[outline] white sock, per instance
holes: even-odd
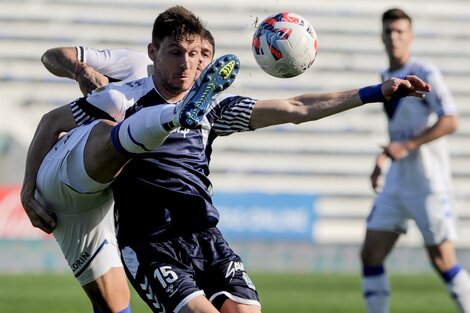
[[[390,294],[388,279],[384,272],[378,275],[366,276],[363,277],[363,295],[367,310],[368,313],[389,313],[389,292]]]
[[[167,129],[163,126],[168,116],[174,116],[174,105],[164,105],[162,104],[144,108],[126,119],[112,129],[112,136],[113,144],[119,152],[135,154],[148,152],[161,145],[172,131],[172,129]]]
[[[464,313],[470,313],[470,275],[465,269],[461,268],[458,272],[450,281],[446,282],[447,288],[454,302],[458,306],[459,312]]]
[[[181,102],[175,105],[172,105],[173,110],[167,109],[163,110],[160,121],[164,128],[168,130],[168,129],[172,129],[176,128],[180,126],[179,121],[179,120],[175,118],[176,108]]]

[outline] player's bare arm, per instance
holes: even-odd
[[[415,137],[402,142],[397,142],[399,141],[389,143],[385,148],[384,146],[384,152],[393,160],[399,160],[404,158],[408,156],[411,152],[417,148],[422,145],[440,138],[443,136],[448,135],[454,133],[458,129],[459,121],[458,116],[454,115],[446,115],[439,118],[436,123],[421,134]]]
[[[47,233],[51,233],[54,229],[56,225],[55,216],[34,199],[34,195],[36,187],[36,178],[41,163],[45,156],[55,143],[61,133],[77,127],[69,104],[50,111],[43,116],[37,128],[27,153],[25,172],[21,193],[21,202],[33,226],[38,228]]]
[[[90,93],[95,89],[107,85],[109,82],[108,78],[102,74],[98,72],[92,67],[79,61],[78,59],[77,52],[75,47],[62,47],[58,48],[53,48],[46,51],[41,58],[41,61],[48,71],[57,76],[64,77],[76,80],[78,82],[80,89],[85,96]]]
[[[275,125],[287,123],[299,124],[305,122],[317,120],[332,115],[357,107],[369,102],[380,102],[395,96],[399,97],[408,96],[413,96],[423,98],[426,92],[430,91],[431,86],[415,76],[409,75],[405,79],[393,78],[381,84],[364,88],[365,92],[357,89],[340,92],[306,94],[287,99],[271,100],[262,100],[257,102],[254,107],[251,117],[250,126],[254,129]]]
[[[76,49],[72,47],[61,47],[59,48],[53,48],[46,51],[41,57],[41,61],[48,71],[55,75],[55,76],[68,78],[75,79],[76,77],[75,69],[77,65],[78,60],[77,53]]]

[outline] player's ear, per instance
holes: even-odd
[[[148,55],[151,60],[154,61],[156,60],[157,50],[154,44],[153,43],[149,43],[147,49],[148,47]]]

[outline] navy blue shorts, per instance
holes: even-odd
[[[168,312],[177,312],[194,297],[204,294],[214,305],[219,310],[225,300],[229,298],[239,303],[260,306],[258,295],[255,287],[245,270],[241,259],[230,247],[217,228],[211,228],[207,230],[178,237],[165,241],[136,246],[127,246],[121,247],[122,258],[130,282],[141,297],[154,312],[163,312],[163,308]]]

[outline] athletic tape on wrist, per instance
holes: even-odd
[[[378,102],[382,102],[386,101],[385,97],[383,96],[381,88],[383,84],[379,84],[377,85],[367,86],[359,89],[359,95],[361,100],[363,104],[368,103]]]

